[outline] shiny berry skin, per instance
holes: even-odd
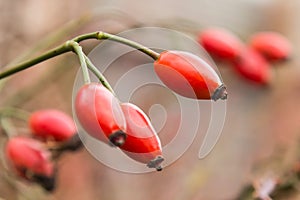
[[[206,51],[211,55],[216,57],[222,60],[233,61],[238,58],[243,49],[244,45],[238,37],[231,32],[225,29],[221,28],[209,28],[204,30],[199,34],[198,39],[199,44],[203,46]]]
[[[77,94],[75,101],[75,109],[77,117],[80,123],[87,133],[93,137],[97,139],[106,143],[112,144],[116,146],[122,146],[126,139],[126,135],[124,131],[126,130],[126,124],[124,116],[118,100],[112,93],[101,84],[97,83],[84,84],[86,85],[81,87]]]
[[[159,57],[154,63],[154,67],[155,71],[158,76],[166,86],[175,92],[181,95],[189,98],[198,99],[211,99],[215,100],[227,98],[226,88],[222,82],[218,75],[214,70],[209,64],[199,57],[193,54],[187,52],[181,51],[177,51],[174,50],[170,51],[165,51],[161,53]]]
[[[149,119],[143,111],[135,105],[130,103],[122,103],[121,105],[126,121],[127,130],[126,132],[127,136],[126,141],[123,146],[120,147],[123,151],[125,153],[130,157],[135,160],[139,162],[144,163],[150,168],[155,168],[159,171],[162,169],[160,165],[164,159],[162,153],[161,144],[156,132],[151,124]]]
[[[264,85],[268,84],[271,80],[272,71],[271,70],[271,66],[261,54],[250,48],[245,48],[240,58],[233,65],[235,70],[244,78],[260,85]]]
[[[29,125],[33,134],[41,138],[46,139],[53,139],[56,141],[65,141],[69,139],[74,136],[77,132],[77,130],[74,122],[72,118],[66,114],[58,110],[52,109],[47,109],[45,110],[40,110],[35,112],[30,115],[29,120]]]
[[[45,189],[50,191],[54,189],[55,172],[53,163],[50,156],[51,156],[50,152],[45,149],[44,144],[36,140],[31,138],[17,136],[19,137],[10,138],[6,145],[5,152],[6,150],[6,156],[8,161],[19,176],[27,180],[36,182],[42,185]]]
[[[291,44],[284,36],[276,32],[270,32],[272,31],[268,32],[260,32],[253,35],[250,40],[249,45],[251,47],[260,53],[264,56],[270,61],[283,61],[287,59],[291,56],[292,49]]]

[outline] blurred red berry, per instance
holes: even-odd
[[[51,156],[50,152],[45,149],[44,144],[36,140],[30,138],[22,137],[15,137],[8,140],[6,147],[6,156],[8,161],[12,166],[16,172],[19,176],[28,180],[37,182],[42,185],[46,189],[51,191],[54,187],[54,178],[55,173],[53,161],[52,163],[50,155]]]
[[[200,45],[202,45],[209,54],[223,60],[232,61],[233,61],[238,58],[241,53],[244,46],[244,45],[238,37],[228,30],[221,28],[208,28],[201,32],[198,37],[198,41]]]
[[[122,103],[121,106],[126,120],[127,132],[126,130],[127,136],[126,141],[123,146],[120,147],[128,156],[135,160],[139,162],[144,163],[150,168],[156,168],[158,171],[162,169],[160,165],[163,160],[161,145],[160,140],[157,135],[154,129],[145,113],[139,108],[135,105],[130,103]]]
[[[121,146],[125,142],[126,136],[124,132],[126,125],[125,119],[121,108],[118,99],[107,89],[103,85],[96,83],[90,83],[92,84],[87,84],[81,87],[77,94],[75,102],[75,108],[77,117],[80,123],[87,133],[93,137],[97,139],[106,143],[110,141],[113,145],[117,146]]]
[[[241,56],[234,64],[234,68],[240,75],[246,79],[261,85],[265,85],[269,83],[271,81],[271,77],[272,73],[270,64],[267,62],[263,56],[254,50],[250,48],[245,48]]]
[[[193,54],[187,52],[181,51],[165,51],[160,54],[158,59],[154,63],[154,67],[155,71],[164,84],[172,90],[181,95],[189,98],[200,99],[211,99],[215,100],[227,98],[226,88],[218,75],[214,70],[209,64],[199,57]]]
[[[253,35],[250,40],[249,45],[268,59],[268,60],[273,61],[282,61],[288,59],[291,55],[292,49],[291,44],[286,37],[276,32],[272,32],[271,31],[267,32],[260,32]]]
[[[72,118],[66,114],[58,110],[50,109],[46,109],[48,110],[43,110],[37,111],[31,114],[29,121],[30,127],[33,133],[34,134],[39,137],[45,139],[53,139],[57,141],[65,141],[69,139],[77,133],[76,127],[74,122]]]

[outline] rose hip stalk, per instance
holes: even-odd
[[[56,141],[64,141],[68,140],[76,134],[77,134],[77,130],[74,122],[73,119],[66,114],[58,110],[50,109],[46,109],[48,110],[43,110],[37,111],[31,114],[29,118],[29,124],[33,134],[39,137],[47,140],[48,139],[53,139]]]
[[[125,119],[117,98],[107,89],[101,84],[95,83],[86,84],[81,87],[77,94],[75,101],[75,109],[77,117],[80,123],[87,133],[93,137],[99,140],[108,143],[110,140],[110,143],[116,146],[121,146],[125,141],[126,137],[125,130],[126,124]]]
[[[218,75],[211,66],[199,57],[193,54],[187,52],[181,51],[165,51],[160,54],[158,59],[154,63],[154,67],[155,71],[164,84],[172,90],[181,95],[189,98],[200,99],[211,99],[215,100],[222,99],[226,99],[227,97],[226,87],[222,82]]]
[[[14,169],[19,176],[30,181],[37,182],[47,190],[52,191],[55,186],[55,172],[53,163],[50,159],[50,152],[45,149],[42,143],[36,140],[29,138],[19,136],[12,138],[7,142],[6,147],[6,153],[7,159]]]
[[[234,64],[234,68],[237,72],[239,74],[246,79],[251,81],[260,85],[264,85],[268,84],[271,80],[272,76],[271,78],[272,73],[270,64],[266,61],[264,57],[260,54],[254,50],[250,48],[245,48],[240,58]]]
[[[161,163],[164,159],[162,156],[162,152],[160,140],[157,135],[148,118],[143,111],[133,104],[129,103],[122,103],[121,106],[126,120],[127,132],[126,130],[127,136],[126,141],[123,146],[120,147],[123,151],[125,153],[130,157],[135,160],[139,162],[144,163],[150,168],[154,168],[158,171],[162,170]]]
[[[202,45],[209,54],[218,58],[222,60],[231,61],[233,61],[237,59],[240,55],[243,49],[244,45],[238,37],[231,32],[225,29],[221,28],[208,28],[201,32],[198,37],[198,41],[200,45]]]

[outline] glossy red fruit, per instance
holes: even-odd
[[[75,124],[72,118],[66,114],[58,110],[52,109],[48,109],[44,110],[40,110],[33,113],[31,115],[29,118],[29,123],[32,133],[37,136],[44,139],[53,139],[57,141],[64,141],[68,140],[76,134],[77,132]]]
[[[234,68],[240,75],[246,79],[261,85],[265,85],[269,83],[271,81],[271,77],[272,73],[270,64],[267,62],[263,56],[254,50],[250,48],[246,48],[243,52],[239,60],[237,60],[234,64]]]
[[[228,30],[221,28],[208,28],[203,31],[199,34],[198,39],[199,44],[203,46],[207,52],[213,56],[217,57],[220,59],[229,61],[233,61],[238,58],[242,51],[244,46],[240,39],[238,37]]]
[[[139,108],[135,105],[130,103],[122,103],[121,106],[126,120],[127,132],[126,130],[127,136],[126,141],[123,146],[120,147],[128,156],[135,160],[139,162],[144,163],[150,168],[156,168],[159,172],[162,168],[160,165],[163,160],[161,145],[160,140],[157,135],[154,129],[145,113]]]
[[[200,99],[211,99],[215,100],[222,99],[226,99],[227,97],[226,87],[222,82],[219,76],[209,64],[199,57],[193,54],[187,52],[181,51],[165,51],[160,54],[158,59],[154,63],[154,68],[156,73],[163,83],[172,90],[181,95],[189,98]]]
[[[6,150],[6,156],[8,161],[19,176],[28,180],[37,182],[41,184],[45,189],[50,190],[54,188],[54,178],[55,173],[53,161],[52,163],[50,155],[51,156],[50,152],[45,149],[42,143],[36,140],[30,138],[22,137],[14,137],[7,142],[5,152]]]
[[[253,35],[250,40],[249,45],[254,49],[266,57],[268,60],[273,61],[282,61],[288,59],[291,55],[292,49],[291,44],[286,37],[276,32],[272,32],[271,31],[267,32],[260,32],[256,34]]]
[[[118,100],[112,93],[101,84],[97,83],[90,83],[92,84],[87,84],[81,87],[77,94],[75,101],[75,109],[77,117],[80,123],[87,133],[93,137],[101,141],[118,146],[122,146],[126,139],[125,129],[126,131],[126,124],[124,116]]]

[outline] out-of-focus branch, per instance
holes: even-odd
[[[294,166],[290,168],[290,170],[286,172],[283,176],[279,177],[269,177],[268,179],[264,179],[258,180],[259,184],[256,183],[252,183],[245,185],[241,191],[235,199],[238,200],[254,200],[252,199],[259,200],[280,199],[285,200],[288,196],[292,195],[296,195],[299,191],[300,185],[300,161],[298,161]]]

